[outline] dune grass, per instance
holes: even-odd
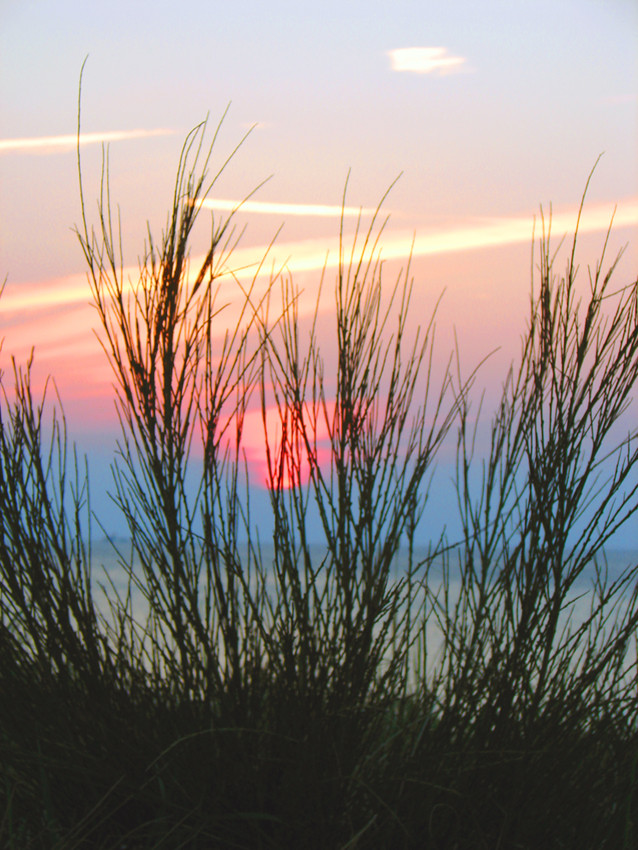
[[[329,372],[316,321],[301,322],[293,279],[273,276],[265,296],[245,284],[242,313],[230,329],[215,297],[222,268],[232,266],[233,217],[215,226],[203,265],[191,268],[190,245],[212,159],[203,124],[185,139],[167,226],[158,242],[149,233],[136,281],[124,279],[118,221],[113,219],[105,162],[96,228],[87,222],[81,171],[82,219],[78,235],[115,380],[121,435],[113,460],[112,495],[128,526],[130,546],[118,553],[128,590],[107,584],[92,562],[88,473],[68,447],[62,405],[32,395],[29,364],[4,371],[0,425],[0,845],[9,848],[436,848],[635,848],[638,838],[637,563],[611,578],[605,568],[605,545],[638,508],[638,444],[632,400],[638,372],[638,281],[612,285],[617,260],[600,262],[583,285],[577,278],[576,240],[564,275],[554,272],[549,223],[542,233],[521,355],[505,378],[485,457],[476,453],[473,381],[433,349],[433,318],[409,338],[410,270],[388,284],[379,261],[383,227],[376,218],[348,244],[344,232],[334,294],[335,374]],[[266,547],[256,533],[242,448],[244,420],[249,404],[262,405],[273,534]],[[457,444],[456,484],[463,539],[453,541],[424,521],[437,451],[450,438]],[[574,593],[591,574],[589,615],[569,622]],[[436,623],[442,639],[434,659],[426,627]],[[275,437],[267,412],[274,407],[279,426]]]

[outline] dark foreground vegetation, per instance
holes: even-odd
[[[317,325],[300,321],[293,282],[286,274],[272,279],[266,301],[246,286],[243,313],[231,329],[215,298],[219,272],[234,244],[228,221],[213,229],[209,253],[201,268],[189,268],[189,247],[209,164],[202,126],[189,134],[179,166],[172,208],[160,242],[149,236],[136,281],[125,279],[105,168],[96,229],[84,213],[78,234],[116,383],[121,437],[113,463],[112,495],[127,522],[132,547],[119,553],[129,591],[117,591],[91,563],[88,480],[76,457],[68,457],[63,415],[32,393],[29,367],[5,366],[0,429],[0,847],[27,848],[318,848],[633,848],[638,846],[638,694],[635,658],[638,611],[636,565],[613,577],[605,570],[604,546],[638,507],[636,408],[630,406],[638,371],[638,281],[612,285],[615,262],[576,275],[575,245],[564,275],[554,274],[548,227],[541,240],[520,358],[505,377],[483,455],[475,457],[471,383],[456,366],[435,379],[431,325],[408,340],[409,271],[392,285],[382,280],[376,223],[344,248],[334,290],[334,371],[326,367]],[[255,534],[242,453],[242,419],[250,401],[277,408],[281,428],[266,450],[274,533],[267,558]],[[445,439],[456,440],[458,505],[464,533],[459,544],[426,523],[436,453]],[[574,594],[589,591],[588,615],[567,620]],[[441,652],[434,658],[425,627],[436,624],[442,636]],[[408,554],[408,568],[398,575],[394,567],[399,550]],[[144,616],[133,608],[133,596],[144,600]]]

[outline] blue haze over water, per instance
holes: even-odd
[[[94,594],[99,610],[109,619],[108,604],[98,584],[103,584],[112,600],[114,592],[109,588],[110,582],[124,599],[127,585],[126,572],[118,561],[113,545],[117,546],[123,558],[129,564],[130,540],[119,538],[112,543],[105,539],[94,541],[92,545],[92,569]],[[590,614],[596,570],[593,565],[584,570],[569,593],[570,604],[566,605],[563,614],[563,623],[569,618],[571,628],[577,627]],[[638,549],[612,548],[605,552],[605,560],[598,562],[600,566],[606,567],[608,584],[615,581],[633,567],[638,567]],[[442,642],[442,635],[435,616],[430,612],[427,623],[428,655],[432,663]],[[460,584],[458,578],[458,553],[451,552],[449,561],[450,595],[452,603],[458,598]],[[440,558],[433,561],[428,574],[428,589],[435,595],[442,587],[442,562]],[[146,620],[147,605],[139,589],[133,588],[132,593],[133,613],[140,624]],[[401,550],[393,566],[393,578],[398,579],[405,575],[408,564],[408,550]],[[626,607],[638,577],[634,576],[633,580],[627,584],[622,595],[615,602],[619,612]],[[276,585],[274,572],[271,568],[267,573],[266,588],[276,597]],[[314,567],[318,566],[326,549],[316,545],[311,550]],[[262,546],[263,563],[272,563],[273,547]],[[415,562],[427,559],[427,549],[424,547],[415,551]],[[138,565],[134,572],[137,577],[143,578]]]

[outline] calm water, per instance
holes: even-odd
[[[126,591],[126,576],[109,541],[100,541],[93,544],[93,580],[108,585],[105,579],[105,571],[121,595]],[[592,600],[592,581],[595,573],[593,568],[584,573],[570,594],[570,602],[563,614],[563,622],[569,617],[573,626],[583,622],[589,613]],[[638,564],[638,550],[613,550],[606,553],[609,581],[618,578],[627,568]],[[433,665],[442,643],[441,631],[434,616],[430,616],[427,621],[428,654]],[[441,562],[434,562],[429,574],[429,590],[435,594],[442,588]],[[139,589],[133,589],[133,611],[139,622],[146,620],[146,603]],[[404,575],[407,567],[407,553],[401,553],[396,562],[394,572],[397,577]],[[451,569],[450,598],[453,603],[458,598],[460,586],[459,581],[454,579],[454,569]],[[108,607],[102,591],[96,587],[96,599],[101,610],[107,617]],[[124,556],[129,557],[130,543],[119,539],[116,544]],[[272,570],[267,577],[267,587],[276,597],[276,584]],[[322,551],[318,546],[313,553],[315,565],[320,563]],[[265,562],[272,561],[272,551],[262,550]],[[632,589],[630,584],[624,598],[628,597]],[[455,562],[452,554],[451,565]],[[140,574],[139,568],[135,573]]]

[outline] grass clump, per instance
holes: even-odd
[[[113,497],[129,527],[130,550],[117,552],[126,588],[107,584],[102,605],[93,568],[88,477],[76,457],[68,459],[64,414],[31,391],[30,366],[13,365],[12,392],[4,379],[0,431],[0,832],[2,845],[13,848],[443,848],[634,847],[637,839],[636,564],[611,577],[605,567],[605,545],[638,509],[636,427],[623,437],[638,372],[638,280],[613,291],[614,263],[592,269],[584,294],[576,279],[576,233],[566,273],[555,276],[547,226],[519,359],[505,378],[485,457],[477,457],[471,382],[450,366],[434,381],[433,318],[410,340],[406,321],[412,302],[409,268],[389,289],[382,280],[378,218],[347,247],[344,232],[334,294],[335,374],[322,353],[317,317],[300,318],[298,293],[289,275],[273,276],[264,296],[255,277],[230,328],[217,301],[217,286],[236,245],[231,218],[215,227],[201,267],[191,268],[190,244],[212,161],[202,124],[185,139],[168,222],[159,242],[149,233],[136,281],[125,279],[118,224],[112,217],[106,162],[95,229],[86,220],[81,174],[82,220],[78,233],[115,383],[121,435],[113,465]],[[424,520],[437,450],[452,433],[457,436],[457,492],[463,539],[451,542]],[[267,547],[255,532],[242,447],[246,416],[252,402],[261,408],[273,534]],[[594,575],[587,616],[569,621],[575,593]],[[434,623],[442,640],[436,658],[427,639]]]

